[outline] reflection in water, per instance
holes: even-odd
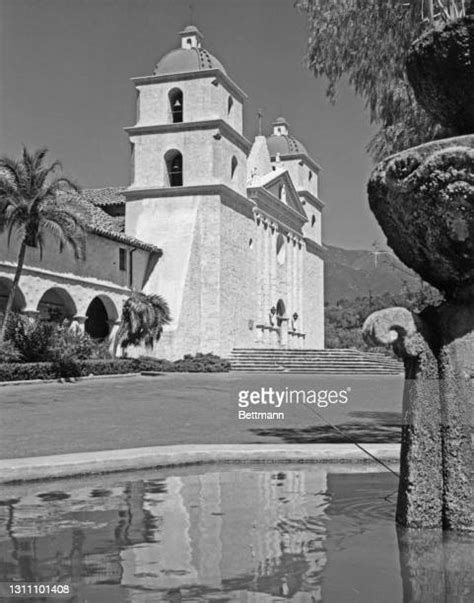
[[[474,541],[471,534],[443,533],[439,530],[412,530],[399,528],[398,536],[404,592],[403,603],[431,603],[435,601],[443,601],[459,603],[471,603],[474,599]]]
[[[123,602],[174,601],[225,601],[256,602],[291,600],[300,603],[359,601],[402,601],[401,564],[404,580],[402,597],[405,602],[446,600],[439,593],[452,593],[452,601],[468,601],[469,571],[467,548],[473,541],[467,537],[461,550],[456,537],[443,543],[425,540],[439,537],[431,533],[423,539],[399,532],[400,566],[393,517],[394,505],[382,499],[394,485],[381,475],[328,475],[324,466],[298,467],[279,471],[266,468],[225,469],[165,476],[156,471],[145,478],[113,477],[71,481],[62,492],[58,484],[26,487],[0,502],[0,581],[58,582],[77,585],[82,600]]]

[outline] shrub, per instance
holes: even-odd
[[[173,362],[168,360],[158,359],[150,357],[140,357],[140,362],[141,370],[146,371],[177,372],[229,372],[231,363],[211,353],[207,354],[198,353],[194,356],[187,354],[183,358]]]
[[[13,315],[9,321],[6,333],[6,339],[11,342],[20,354],[21,359],[25,362],[44,362],[54,359],[53,346],[57,328],[55,324],[40,321],[30,322],[28,318],[20,315]]]
[[[10,363],[15,362],[17,363],[21,361],[21,354],[11,341],[5,341],[0,343],[0,363]]]
[[[139,358],[140,367],[141,371],[153,371],[170,372],[174,372],[174,364],[172,361],[161,359],[159,359],[152,357],[143,356]]]
[[[78,361],[82,376],[87,376],[91,374],[96,375],[118,374],[137,373],[141,371],[140,363],[138,359],[91,359],[91,360]]]
[[[69,322],[64,322],[61,326],[57,326],[52,344],[52,353],[57,357],[67,356],[79,360],[84,360],[92,358],[110,358],[110,354],[107,341],[97,341],[91,338],[89,334],[71,328]]]
[[[53,364],[53,368],[56,377],[69,379],[72,378],[77,378],[81,376],[81,368],[77,361],[71,356],[62,356],[57,359]]]
[[[35,363],[6,363],[0,364],[0,381],[15,381],[41,379],[54,379],[56,375],[52,362],[37,362]]]

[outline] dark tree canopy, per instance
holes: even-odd
[[[382,126],[368,145],[368,150],[376,160],[409,147],[449,134],[438,125],[416,102],[405,75],[405,61],[408,50],[413,41],[429,28],[459,15],[464,10],[470,11],[469,0],[336,0],[295,0],[296,6],[307,15],[309,23],[309,38],[306,58],[307,64],[316,77],[325,76],[328,80],[327,94],[332,103],[336,100],[337,85],[343,77],[347,77],[350,84],[358,95],[365,99],[371,121]]]

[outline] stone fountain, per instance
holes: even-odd
[[[470,411],[473,400],[474,352],[474,134],[431,142],[408,150],[391,157],[378,165],[371,177],[368,188],[370,206],[387,237],[387,242],[401,260],[427,281],[444,293],[445,301],[437,307],[428,307],[419,314],[397,307],[378,311],[368,317],[363,327],[365,340],[374,345],[392,345],[395,353],[404,360],[406,378],[404,391],[400,481],[396,522],[405,527],[442,527],[446,529],[468,529],[472,528],[471,451]]]
[[[457,136],[435,141],[409,149],[386,159],[375,168],[368,185],[369,204],[387,238],[387,243],[402,261],[444,294],[444,302],[436,307],[429,307],[417,314],[402,308],[390,308],[371,314],[362,328],[367,343],[391,345],[405,366],[400,478],[396,520],[402,527],[414,528],[473,529],[471,416],[474,394],[474,17],[472,5],[469,14],[442,27],[435,27],[413,43],[406,64],[408,78],[418,102],[437,122]]]

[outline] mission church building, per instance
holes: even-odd
[[[132,176],[129,188],[86,190],[80,196],[93,210],[86,260],[80,261],[68,254],[46,249],[41,259],[30,249],[15,308],[32,313],[55,309],[64,317],[73,318],[94,336],[115,335],[122,304],[133,288],[165,297],[173,319],[152,354],[174,360],[188,353],[211,352],[228,358],[233,348],[324,348],[323,261],[321,239],[321,214],[323,205],[318,196],[320,167],[308,154],[304,146],[291,135],[287,121],[281,117],[275,119],[271,136],[258,135],[252,144],[243,134],[243,111],[247,96],[227,74],[222,64],[202,46],[202,35],[195,26],[186,27],[180,34],[181,47],[169,52],[157,64],[152,75],[135,78],[137,114],[135,125],[125,128],[130,140]],[[14,267],[15,250],[7,249],[5,237],[1,234],[0,305],[7,294]],[[130,355],[144,352],[135,348]]]

